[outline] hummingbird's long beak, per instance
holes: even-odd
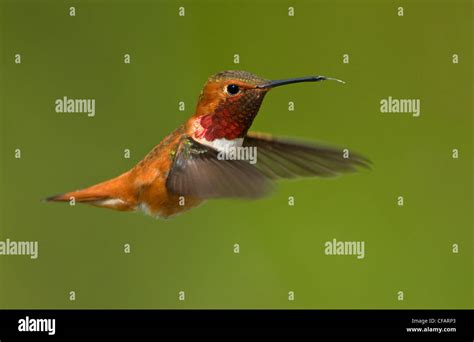
[[[309,82],[316,82],[320,81],[329,80],[336,81],[344,84],[345,82],[341,80],[333,78],[331,78],[323,76],[309,76],[307,77],[293,78],[280,80],[276,80],[270,81],[267,83],[261,84],[256,86],[256,88],[261,89],[268,89],[283,85],[292,84],[292,83]]]

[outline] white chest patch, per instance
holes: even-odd
[[[244,138],[237,138],[232,140],[224,139],[226,138],[216,139],[212,141],[209,141],[204,138],[200,138],[202,139],[196,139],[198,142],[206,146],[212,147],[214,149],[218,151],[227,151],[230,149],[237,147],[241,147],[243,143]]]
[[[201,117],[193,122],[194,132],[194,139],[198,142],[206,146],[211,147],[219,152],[227,150],[230,148],[241,147],[243,143],[244,138],[238,138],[230,140],[223,138],[219,139],[215,139],[212,141],[208,141],[204,136],[206,131],[200,123]]]

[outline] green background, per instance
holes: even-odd
[[[182,1],[1,1],[1,154],[0,239],[39,241],[39,259],[33,260],[26,256],[0,256],[0,308],[473,308],[473,285],[472,42],[472,1],[234,1]],[[319,74],[340,78],[347,82],[346,86],[333,82],[294,85],[273,90],[267,97],[251,129],[328,143],[357,150],[374,161],[373,169],[331,180],[313,179],[281,182],[273,196],[257,201],[222,200],[209,202],[172,220],[158,220],[139,213],[123,213],[89,206],[41,203],[43,197],[88,186],[130,169],[164,137],[192,114],[201,87],[211,74],[226,69],[242,69],[270,79]],[[421,99],[421,116],[380,113],[380,100],[388,97]],[[354,256],[325,256],[324,243],[333,239],[365,241],[365,259],[359,260]],[[96,99],[96,115],[55,113],[55,100],[63,97]],[[131,54],[131,65],[123,64],[123,54]],[[397,196],[405,196],[405,206],[397,207]],[[178,6],[185,6],[186,17],[178,17]],[[451,158],[452,148],[460,149],[459,159]],[[184,303],[177,299],[180,290],[187,292]],[[16,147],[22,150],[22,159],[13,158]],[[76,17],[69,17],[69,6],[76,6]],[[295,17],[288,17],[288,6],[295,6]],[[185,101],[186,111],[178,111],[178,101]],[[404,291],[405,301],[397,301],[397,291]],[[17,52],[22,55],[22,64],[13,63]],[[288,196],[295,196],[295,207],[288,206]],[[122,251],[125,243],[131,243],[131,254]],[[233,244],[240,243],[240,254],[233,254]],[[287,110],[289,100],[295,102],[294,113]],[[123,150],[131,149],[131,159],[124,159]],[[397,7],[404,6],[404,17],[397,16]],[[452,244],[459,243],[459,254],[452,253]],[[295,301],[288,301],[288,291],[295,291]],[[76,301],[69,301],[70,290],[76,291]],[[342,64],[345,53],[350,55],[350,64]],[[454,54],[459,54],[459,64],[451,63]],[[233,55],[240,54],[240,64],[234,64]]]

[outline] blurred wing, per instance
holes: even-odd
[[[252,146],[257,148],[257,160],[256,167],[260,169],[270,179],[319,176],[320,177],[328,177],[335,176],[341,173],[352,172],[356,171],[360,167],[364,167],[368,168],[370,164],[369,160],[351,151],[348,156],[344,156],[344,150],[332,147],[323,146],[275,138],[265,134],[257,133],[249,133],[244,141],[243,146]]]
[[[168,176],[166,186],[169,191],[178,195],[198,197],[199,198],[221,198],[225,197],[244,198],[253,198],[260,197],[267,193],[271,188],[271,184],[267,178],[254,166],[247,161],[237,160],[218,160],[218,151],[201,144],[188,137],[183,140],[178,148],[172,167]]]

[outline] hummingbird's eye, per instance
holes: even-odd
[[[230,95],[236,95],[240,90],[238,85],[234,84],[228,84],[226,88],[226,92]]]

